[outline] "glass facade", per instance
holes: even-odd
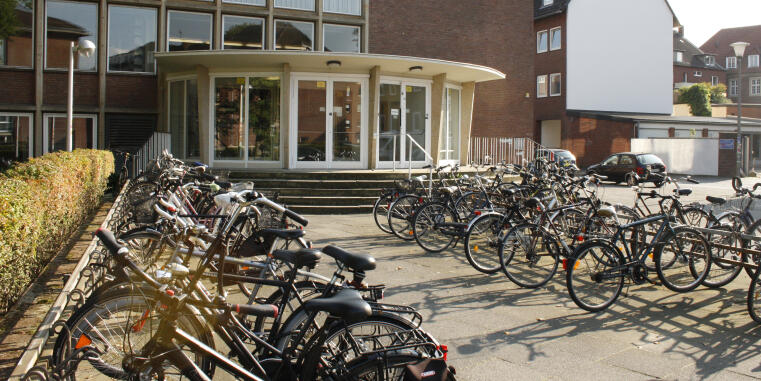
[[[283,20],[276,20],[275,41],[275,48],[278,50],[293,50],[310,51],[314,50],[314,24],[309,22],[302,22]]]
[[[47,152],[52,152],[66,149],[67,119],[65,115],[48,115],[46,118],[46,137],[47,145],[44,150]],[[95,138],[95,116],[82,116],[74,115],[73,120],[72,132],[73,138],[73,148],[94,148]]]
[[[324,51],[329,52],[360,52],[360,27],[342,25],[324,24],[324,32],[323,36],[324,46]]]
[[[46,53],[45,60],[47,68],[68,68],[71,42],[78,43],[84,40],[89,40],[98,46],[98,4],[53,0],[48,0],[47,7],[46,29],[47,33],[45,45]],[[87,58],[80,55],[74,55],[74,67],[79,70],[92,71],[97,70],[97,53]]]
[[[246,17],[225,15],[223,18],[223,49],[264,49],[264,20],[260,18]]]
[[[169,126],[172,139],[173,154],[181,158],[200,158],[200,139],[198,115],[198,104],[197,81],[194,79],[171,81],[169,87]]]
[[[154,54],[156,50],[157,30],[157,10],[152,8],[141,8],[111,5],[109,9],[108,38],[108,71],[140,72],[154,72]]]
[[[298,82],[298,113],[297,124],[298,128],[297,135],[297,161],[315,161],[324,162],[326,159],[326,123],[327,81],[314,81],[302,80]]]
[[[248,147],[247,159],[258,161],[280,161],[280,103],[281,81],[279,77],[250,77],[248,89],[248,133],[246,146]]]
[[[28,0],[18,0],[14,11],[17,24],[11,36],[0,40],[0,65],[20,67],[29,67],[33,66],[33,37],[34,1]]]
[[[283,8],[313,11],[315,10],[315,0],[274,0],[274,6],[278,8]]]
[[[362,4],[361,0],[323,0],[323,11],[329,13],[335,13],[352,15],[356,15],[358,16],[362,14]]]
[[[446,119],[443,124],[445,130],[441,132],[439,141],[440,147],[439,160],[450,160],[459,161],[460,121],[460,90],[453,88],[446,88],[446,95],[443,100],[443,108]]]
[[[212,18],[211,14],[174,11],[169,11],[167,15],[168,21],[167,51],[205,50],[210,50],[212,38]]]
[[[240,4],[258,6],[266,6],[266,0],[223,0],[223,3],[229,3]]]
[[[333,83],[333,104],[332,131],[333,161],[359,162],[361,154],[361,132],[362,128],[361,109],[361,83],[357,82],[342,82],[337,81]]]
[[[0,160],[11,161],[24,160],[30,156],[30,144],[29,134],[32,127],[31,116],[18,114],[0,114]]]
[[[214,160],[243,160],[244,118],[245,103],[244,94],[244,88],[246,84],[246,77],[239,78],[216,78],[214,90],[215,108],[214,129],[215,127],[214,143]]]

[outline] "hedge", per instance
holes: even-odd
[[[79,149],[72,152],[56,152],[15,165],[0,174],[0,314],[5,313],[49,261],[58,253],[81,224],[98,205],[106,189],[108,176],[114,171],[114,161],[112,153],[108,151]]]

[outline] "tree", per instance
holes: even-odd
[[[17,0],[0,0],[0,39],[5,39],[15,34],[18,23],[16,16],[16,12]]]
[[[678,102],[688,104],[690,105],[691,111],[694,116],[712,116],[711,101],[711,87],[704,83],[700,83],[692,86],[679,89],[679,93]]]
[[[729,103],[730,101],[726,98],[727,90],[727,86],[721,83],[717,85],[710,88],[711,96],[711,103],[716,104]]]

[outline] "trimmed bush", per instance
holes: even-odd
[[[5,313],[53,256],[61,250],[71,235],[98,205],[107,185],[107,179],[114,170],[113,154],[108,151],[78,149],[72,152],[56,152],[15,165],[0,174],[0,313]]]

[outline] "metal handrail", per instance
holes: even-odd
[[[407,155],[409,155],[408,164],[408,180],[411,180],[412,149],[412,144],[416,144],[414,145],[423,152],[426,157],[430,160],[429,177],[429,191],[428,189],[429,198],[432,194],[432,185],[433,163],[433,159],[431,155],[411,137],[411,135],[407,133],[406,136],[409,141],[408,150]]]

